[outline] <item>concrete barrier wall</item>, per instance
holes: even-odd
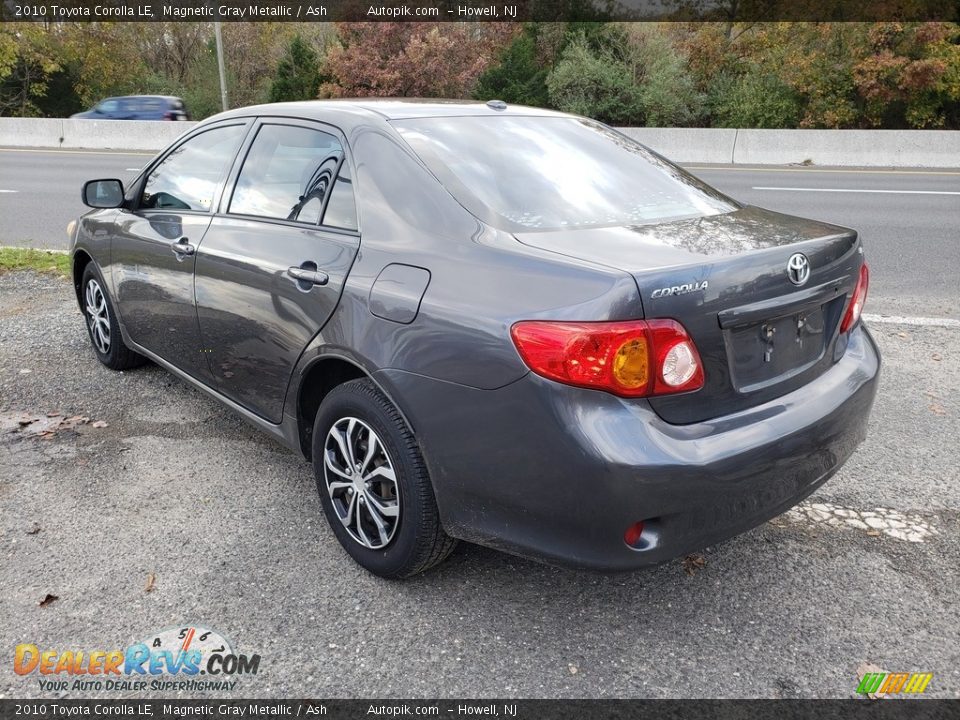
[[[622,128],[623,132],[674,161],[682,163],[785,164],[809,163],[825,166],[919,167],[960,167],[960,131],[826,130],[780,130],[673,128]],[[88,120],[0,118],[0,146],[17,147],[159,151],[196,123],[182,122],[106,121]]]
[[[132,121],[90,120],[75,120],[65,119],[63,125],[64,147],[99,149],[143,150],[156,151],[162,149],[197,123],[182,122]]]
[[[165,147],[177,137],[196,124],[191,122],[129,121],[53,119],[0,118],[0,146],[75,149],[98,149],[138,151],[157,151]]]
[[[624,132],[672,160],[682,163],[718,163],[772,165],[799,164],[807,163],[822,166],[912,167],[960,167],[960,131],[912,130],[808,130],[623,128]]]
[[[0,146],[53,148],[62,146],[63,140],[63,126],[64,120],[58,119],[0,118]]]
[[[835,130],[795,130],[789,131],[767,130],[738,130],[732,161],[738,164],[779,164],[800,163],[809,160],[818,165],[940,167],[960,167],[960,131]]]
[[[622,132],[675,162],[682,163],[719,163],[728,164],[733,162],[733,153],[737,133],[737,129],[671,128],[621,128]]]

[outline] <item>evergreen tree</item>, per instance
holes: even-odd
[[[317,54],[301,36],[297,35],[293,39],[278,67],[270,89],[270,102],[276,102],[316,99],[321,79]]]
[[[509,45],[501,56],[498,64],[487,69],[479,79],[473,95],[478,100],[500,99],[508,103],[544,107],[549,105],[549,100],[546,81],[548,70],[538,62],[536,40],[532,33],[524,32]]]

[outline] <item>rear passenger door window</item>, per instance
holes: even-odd
[[[332,134],[304,126],[265,123],[259,129],[240,171],[228,209],[228,213],[318,225],[332,196],[331,189],[341,185],[337,174],[343,172],[344,149],[339,139]]]

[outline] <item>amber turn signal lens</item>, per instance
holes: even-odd
[[[646,387],[649,380],[649,354],[646,341],[641,338],[634,338],[622,344],[615,354],[613,361],[613,377],[623,388],[632,390]]]

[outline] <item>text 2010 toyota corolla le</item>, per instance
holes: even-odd
[[[869,275],[855,231],[738,204],[624,135],[586,119],[492,101],[486,104],[347,101],[265,105],[223,113],[194,128],[153,160],[126,191],[117,180],[91,181],[83,197],[92,208],[72,233],[74,283],[96,355],[110,369],[130,368],[148,358],[204,390],[313,462],[324,513],[347,553],[373,573],[405,577],[442,561],[459,538],[563,565],[624,570],[669,559],[749,529],[800,501],[836,472],[863,438],[878,379],[879,353],[860,320]]]

